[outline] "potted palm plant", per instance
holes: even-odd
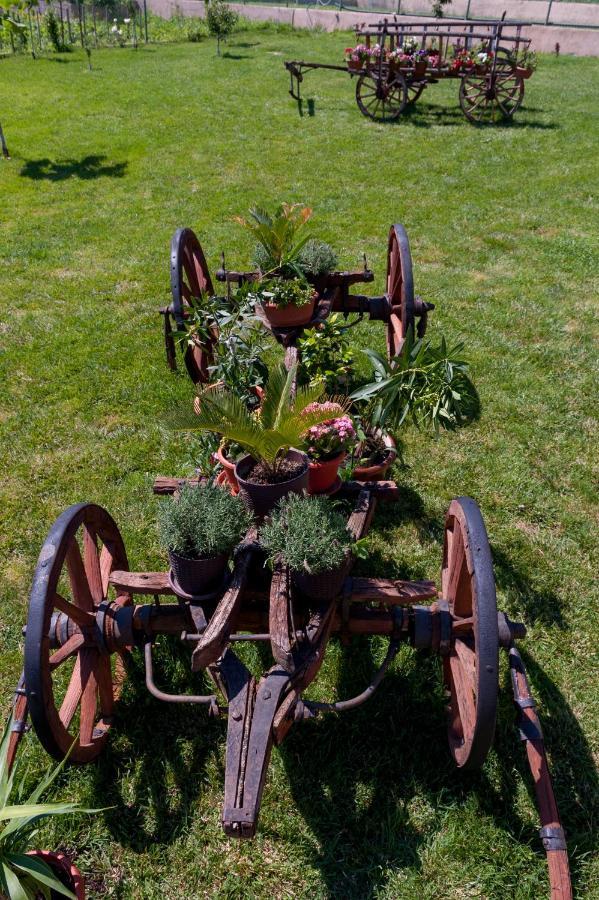
[[[278,558],[289,567],[294,585],[307,597],[325,600],[333,599],[339,594],[350,567],[353,542],[343,515],[325,497],[308,497],[291,494],[281,502],[260,531],[260,542],[272,564]]]
[[[288,372],[282,364],[270,373],[260,409],[252,414],[235,394],[223,386],[200,392],[197,412],[191,420],[184,423],[184,429],[214,432],[226,440],[237,442],[247,453],[236,463],[235,472],[242,498],[257,516],[266,515],[277,501],[290,492],[301,492],[308,487],[308,458],[298,447],[302,446],[304,433],[311,427],[330,417],[329,413],[318,408],[306,413],[306,408],[320,398],[323,390],[321,385],[301,387],[292,396],[297,367],[292,367]]]
[[[5,729],[0,746],[0,819],[3,827],[0,833],[0,896],[15,900],[38,897],[56,897],[63,896],[79,900],[85,898],[84,881],[82,875],[64,853],[29,849],[31,838],[39,821],[52,816],[95,811],[81,808],[77,803],[64,801],[40,803],[40,798],[49,788],[63,767],[65,760],[53,770],[46,774],[26,799],[22,800],[23,782],[15,791],[14,782],[17,768],[8,769],[8,749],[12,723],[12,716]]]
[[[240,499],[228,491],[214,484],[209,483],[196,486],[183,486],[178,497],[171,497],[164,501],[159,510],[159,528],[161,541],[168,553],[171,567],[178,586],[185,593],[196,596],[208,592],[221,583],[231,552],[241,539],[250,525],[250,516]]]

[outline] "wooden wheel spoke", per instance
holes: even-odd
[[[83,629],[88,629],[94,626],[96,621],[95,614],[68,601],[56,592],[53,599],[53,604],[55,608],[62,612]]]
[[[476,710],[473,686],[467,671],[458,653],[455,649],[449,659],[450,670],[463,733],[465,736],[474,734],[476,722]]]
[[[64,728],[68,730],[81,698],[82,693],[81,670],[81,654],[79,653],[77,657],[71,679],[59,711],[59,717]]]
[[[66,553],[66,563],[73,596],[77,605],[83,610],[93,611],[94,604],[89,585],[80,549],[74,536],[69,543]]]
[[[100,706],[100,718],[106,718],[112,716],[114,700],[111,663],[110,656],[100,655],[95,671],[95,675],[98,687]]]
[[[81,745],[92,744],[97,704],[97,682],[95,672],[99,655],[94,649],[83,649],[80,654],[81,664],[81,682],[82,686],[80,716],[79,737]]]
[[[472,616],[454,619],[452,623],[452,634],[457,635],[466,634],[472,631],[474,626],[474,620]]]
[[[62,663],[73,656],[83,645],[85,641],[84,636],[80,633],[74,633],[54,654],[50,655],[49,664],[51,670],[55,669]]]
[[[96,534],[89,525],[84,524],[83,529],[83,550],[84,566],[90,591],[94,605],[99,605],[104,599],[100,559],[97,543]]]

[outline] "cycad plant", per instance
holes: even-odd
[[[46,775],[26,799],[22,800],[24,785],[23,780],[15,790],[16,796],[11,804],[16,768],[9,772],[8,749],[12,723],[12,717],[6,726],[0,746],[0,817],[3,827],[0,833],[0,896],[7,897],[11,900],[30,900],[41,895],[50,899],[50,891],[72,898],[76,896],[61,883],[45,861],[25,853],[35,825],[44,818],[54,815],[95,811],[82,809],[78,804],[70,802],[39,803],[39,799],[57,777],[66,760]]]
[[[254,207],[249,210],[250,220],[235,216],[234,221],[249,230],[261,247],[260,257],[261,269],[267,275],[276,273],[288,277],[304,278],[304,273],[298,261],[302,248],[310,238],[310,234],[305,232],[305,227],[312,214],[312,209],[302,204],[293,204],[281,203],[273,215],[262,208]]]
[[[227,388],[218,386],[205,389],[199,393],[196,408],[198,412],[185,430],[209,431],[219,434],[227,441],[232,441],[244,448],[252,457],[263,464],[266,473],[274,478],[289,448],[302,448],[307,429],[326,420],[331,415],[328,411],[317,406],[308,408],[319,400],[323,392],[322,385],[302,387],[292,396],[297,367],[291,367],[288,372],[282,364],[270,372],[261,407],[257,412],[251,413],[241,399]]]
[[[418,427],[429,427],[438,433],[440,429],[455,430],[476,420],[480,413],[480,401],[475,387],[469,375],[469,365],[463,354],[463,342],[449,348],[444,336],[436,346],[429,340],[415,339],[412,329],[407,336],[400,354],[389,361],[380,354],[371,350],[365,350],[373,365],[375,380],[353,392],[351,399],[366,402],[365,413],[362,417],[372,429],[385,428],[394,432],[409,419]]]

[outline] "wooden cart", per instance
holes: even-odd
[[[367,48],[379,47],[377,53],[357,71],[347,66],[300,61],[286,61],[284,65],[290,76],[290,95],[301,104],[301,84],[306,71],[321,69],[346,72],[356,79],[356,102],[362,114],[378,122],[396,121],[408,106],[416,102],[427,86],[449,78],[459,81],[459,104],[466,118],[474,124],[490,124],[511,119],[523,101],[525,75],[517,66],[518,54],[529,47],[530,39],[522,37],[522,29],[527,23],[483,20],[446,21],[430,23],[384,19],[375,25],[356,28],[356,41],[362,41]],[[402,66],[388,60],[388,53],[403,48],[408,40],[415,42],[423,52],[435,46],[436,54],[428,57],[428,65],[421,67],[418,63]],[[455,67],[449,52],[473,49],[477,44],[484,47],[493,54],[489,64],[481,66]]]

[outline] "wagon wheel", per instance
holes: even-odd
[[[40,742],[51,756],[60,760],[70,751],[69,761],[84,763],[93,760],[102,750],[112,723],[113,711],[124,680],[126,651],[110,655],[96,621],[101,618],[103,600],[112,599],[120,606],[131,604],[131,596],[122,593],[111,599],[108,580],[112,569],[128,570],[125,548],[117,526],[107,512],[97,505],[83,503],[72,506],[60,515],[51,529],[40,553],[31,591],[25,643],[25,686],[32,722]]]
[[[475,124],[491,124],[503,119],[511,119],[521,104],[524,93],[524,84],[522,79],[516,75],[508,55],[497,56],[495,67],[495,73],[491,72],[484,74],[468,73],[462,77],[459,90],[459,102],[465,116]]]
[[[186,311],[195,300],[206,294],[212,296],[214,291],[205,257],[195,233],[189,228],[176,230],[171,243],[171,276],[172,310],[178,329],[184,329]],[[215,333],[213,339],[206,344],[195,343],[185,348],[184,359],[188,374],[194,383],[208,381],[208,367],[212,362],[212,346],[217,337]],[[169,347],[167,343],[167,359],[169,355]]]
[[[356,100],[359,108],[363,115],[377,122],[383,122],[394,121],[400,116],[408,101],[408,91],[405,79],[402,75],[397,74],[392,80],[388,81],[385,75],[381,78],[369,72],[364,72],[358,79],[356,86]]]
[[[499,643],[495,586],[491,555],[484,523],[478,505],[471,498],[464,497],[452,500],[446,517],[442,573],[442,597],[449,602],[450,613],[459,619],[453,623],[453,639],[450,655],[443,660],[445,686],[450,695],[448,732],[450,749],[456,763],[461,768],[478,768],[483,764],[494,738],[498,688],[498,651]]]
[[[408,237],[404,227],[400,224],[396,224],[391,227],[389,234],[387,264],[387,289],[386,294],[391,310],[389,321],[387,325],[387,348],[389,360],[400,352],[409,328],[414,325],[415,310],[411,254]]]
[[[409,82],[407,85],[407,104],[410,105],[414,104],[420,97],[424,90],[426,86],[426,82]]]

